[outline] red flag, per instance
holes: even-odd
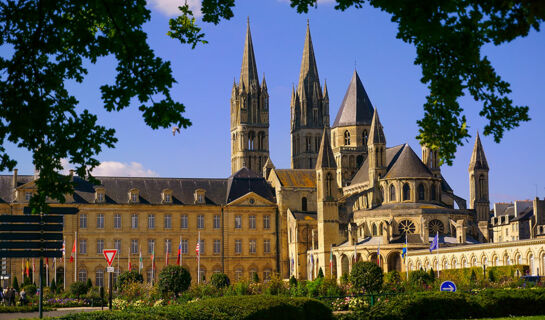
[[[74,241],[72,250],[70,260],[69,262],[72,263],[74,260],[74,255],[76,251],[76,240],[74,237]]]
[[[169,263],[169,255],[167,250],[166,254],[166,258],[165,256],[166,261],[165,265],[168,265]]]
[[[28,259],[26,262],[26,266],[25,273],[28,278],[30,274],[29,262]]]
[[[177,259],[176,263],[179,267],[181,263],[181,239],[179,245],[178,249],[177,258]]]
[[[200,246],[199,242],[197,242],[195,252],[196,250],[196,255],[199,256],[200,250]]]

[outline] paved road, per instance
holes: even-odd
[[[59,309],[55,311],[48,311],[43,313],[44,317],[53,317],[60,316],[72,313],[86,312],[93,311],[101,310],[101,307],[76,307],[72,308],[65,308]],[[0,320],[9,320],[35,318],[39,317],[39,312],[29,312],[27,313],[0,313]],[[108,310],[108,308],[104,306],[104,310]]]

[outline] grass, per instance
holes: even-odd
[[[529,316],[511,317],[493,318],[473,319],[476,320],[545,320],[545,315],[540,315],[542,316]]]

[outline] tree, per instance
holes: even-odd
[[[320,278],[324,278],[324,275],[321,267],[320,267],[318,272],[318,276],[316,277]]]
[[[260,280],[257,272],[253,272],[252,275],[252,281],[255,283],[259,283]]]
[[[435,279],[431,278],[429,273],[425,271],[421,268],[420,270],[414,271],[409,274],[409,283],[415,286],[421,287],[423,284],[430,285],[434,280]]]
[[[186,291],[189,287],[191,283],[191,276],[189,272],[185,267],[173,265],[168,265],[160,272],[158,285],[161,292],[165,294],[169,292],[174,293],[176,297],[182,292]]]
[[[228,276],[226,274],[222,273],[214,273],[211,277],[211,284],[218,289],[224,288],[229,286],[230,284],[230,280]]]
[[[118,276],[117,283],[118,288],[122,291],[124,287],[125,287],[127,283],[136,282],[143,283],[143,279],[144,280],[142,275],[136,271],[126,271],[124,272],[123,272]]]
[[[57,289],[55,279],[53,279],[50,284],[50,290],[52,293],[56,293]]]
[[[394,270],[385,274],[384,278],[384,282],[387,284],[396,286],[400,284],[401,282],[401,277],[399,272],[395,270]]]
[[[293,274],[289,279],[289,285],[290,289],[292,288],[296,288],[297,286],[297,280],[294,276]]]
[[[368,261],[364,262],[361,261],[354,264],[351,271],[350,276],[350,281],[355,289],[359,290],[363,290],[367,293],[376,293],[382,289],[383,281],[383,273],[381,268],[377,264]]]
[[[473,283],[477,280],[477,276],[475,270],[472,270],[470,277],[470,282]]]
[[[86,283],[84,282],[79,281],[77,282],[73,282],[70,286],[70,293],[74,296],[78,298],[81,296],[85,295],[88,291],[89,289]]]
[[[496,282],[496,277],[493,271],[494,270],[489,269],[488,272],[488,278],[489,282],[493,283]]]
[[[92,282],[90,278],[88,278],[86,282],[86,285],[89,291],[92,287],[93,287]]]
[[[431,269],[430,267],[429,274],[429,278],[431,282],[431,283],[435,282],[436,278],[436,274],[432,267]]]
[[[19,291],[20,287],[19,289],[19,285],[17,277],[16,276],[13,278],[12,287],[17,291]]]

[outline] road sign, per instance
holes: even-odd
[[[451,281],[445,281],[441,284],[440,288],[440,292],[441,291],[455,292],[456,290],[456,285]]]
[[[117,249],[104,249],[103,252],[104,255],[108,264],[108,266],[112,266],[111,265],[117,252]]]
[[[108,267],[106,268],[107,272],[109,272],[110,273],[115,272],[115,268],[113,267]]]

